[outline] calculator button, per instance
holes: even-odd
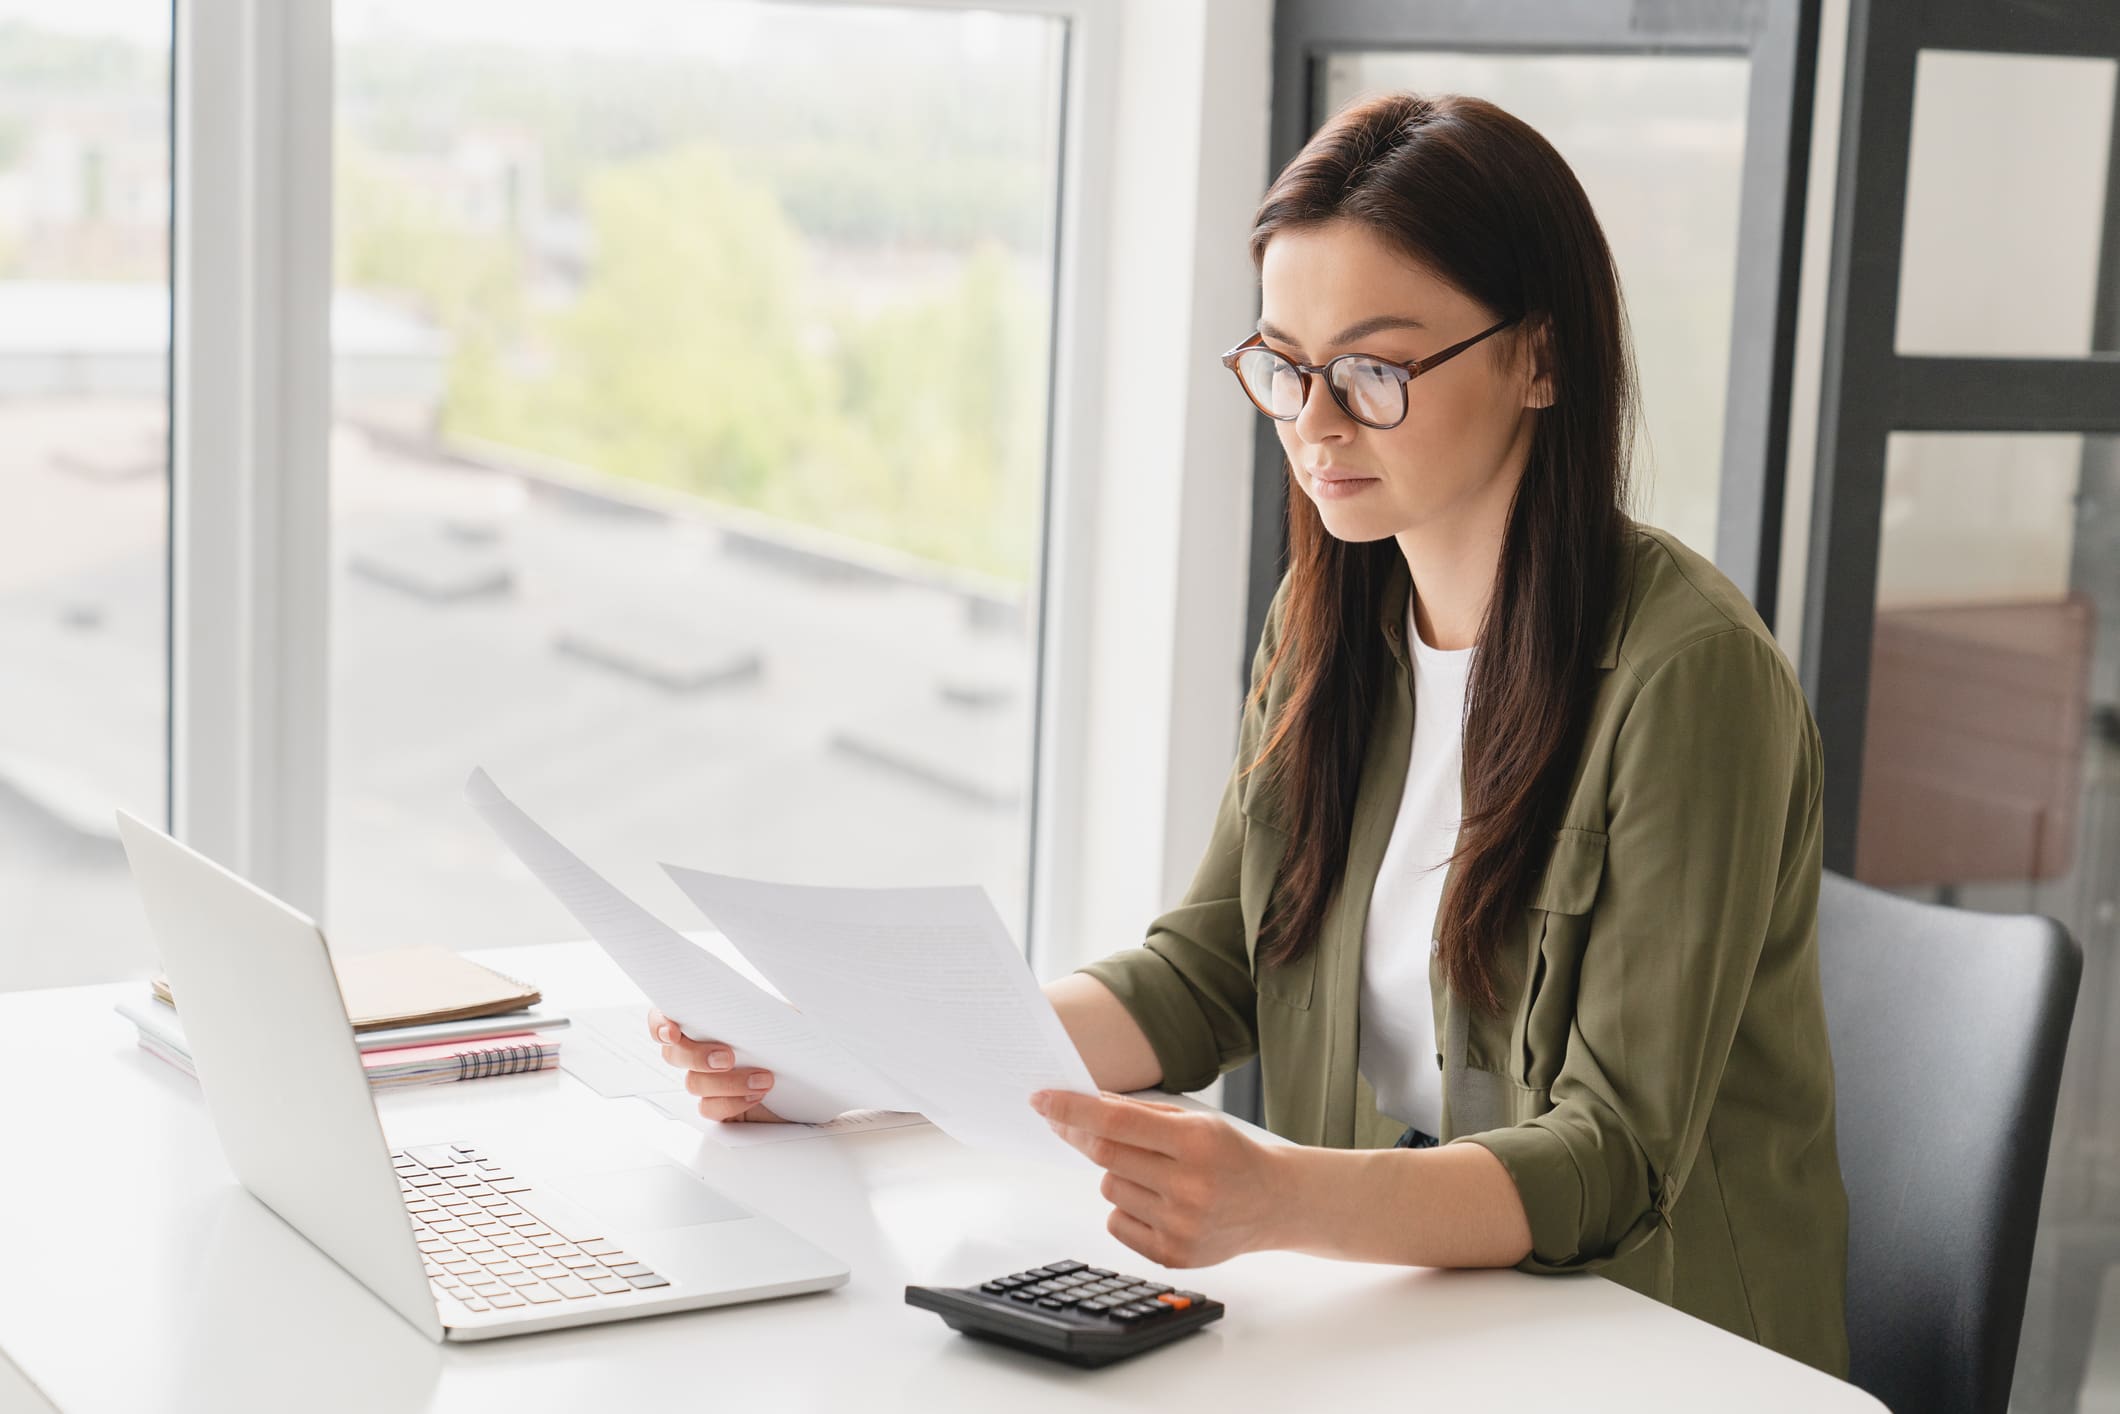
[[[1182,1310],[1189,1309],[1193,1303],[1189,1298],[1173,1293],[1164,1293],[1156,1298],[1157,1301],[1165,1304],[1176,1310]]]
[[[1042,1309],[1058,1310],[1063,1309],[1064,1302],[1048,1297],[1039,1299],[1036,1304]]]
[[[998,1295],[1006,1293],[1009,1289],[999,1281],[989,1281],[981,1285],[980,1290],[985,1293]]]
[[[1111,1270],[1094,1268],[1086,1268],[1087,1274],[1098,1279],[1109,1278],[1115,1275]]]
[[[1185,1298],[1195,1305],[1203,1304],[1208,1299],[1203,1295],[1197,1292],[1180,1290],[1174,1294]]]
[[[1117,1308],[1108,1314],[1130,1325],[1150,1315],[1150,1310],[1146,1307],[1131,1303]]]
[[[1037,1302],[1040,1298],[1038,1294],[1028,1288],[1009,1293],[1010,1299],[1018,1303],[1031,1304]]]
[[[1073,1261],[1066,1261],[1045,1268],[1052,1275],[1061,1276],[1085,1270],[1085,1264]]]

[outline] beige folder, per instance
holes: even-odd
[[[453,953],[434,946],[414,946],[333,958],[333,963],[348,1015],[356,1032],[495,1015],[533,1006],[541,1000],[539,989]],[[166,979],[158,974],[151,983],[156,999],[174,1005]]]

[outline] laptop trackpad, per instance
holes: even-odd
[[[583,1206],[612,1228],[639,1231],[681,1227],[747,1218],[751,1212],[719,1194],[683,1169],[665,1163],[641,1168],[564,1177],[553,1184],[568,1199]]]

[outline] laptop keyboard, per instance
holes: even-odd
[[[431,1288],[476,1312],[568,1303],[670,1286],[670,1282],[595,1233],[560,1233],[535,1216],[536,1193],[498,1162],[464,1145],[412,1146],[391,1156]]]

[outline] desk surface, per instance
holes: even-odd
[[[508,1133],[536,1132],[563,1111],[593,1132],[629,1135],[689,1164],[730,1195],[797,1230],[850,1264],[850,1283],[830,1292],[461,1346],[432,1345],[239,1187],[220,1155],[195,1084],[140,1050],[112,1005],[144,983],[0,995],[0,1135],[0,1347],[65,1414],[93,1411],[512,1411],[708,1407],[745,1410],[1052,1409],[1113,1401],[1170,1409],[1310,1410],[1324,1392],[1339,1400],[1529,1409],[1564,1394],[1573,1411],[1697,1410],[1711,1388],[1718,1413],[1881,1410],[1861,1391],[1597,1277],[1410,1269],[1263,1252],[1180,1274],[1156,1267],[1109,1236],[1095,1176],[975,1153],[927,1125],[732,1150],[631,1100],[607,1101],[558,1071],[383,1095],[383,1127],[397,1144],[451,1136],[504,1151]],[[1228,1305],[1224,1320],[1170,1348],[1106,1370],[1081,1371],[964,1337],[902,1302],[906,1282],[960,1284],[1067,1257],[1202,1289]],[[497,967],[535,980],[560,1009],[639,999],[595,948],[577,944],[492,952]],[[1584,1383],[1624,1350],[1626,1371]]]

